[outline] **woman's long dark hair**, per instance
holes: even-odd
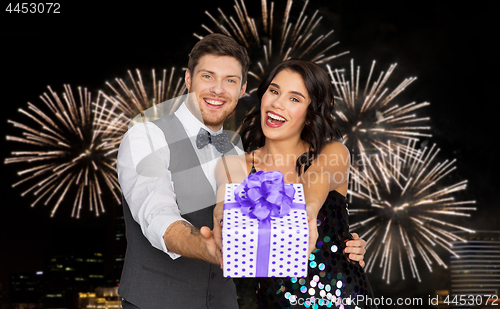
[[[300,156],[297,160],[296,168],[299,175],[301,174],[301,167],[312,162],[321,151],[326,144],[330,141],[342,138],[341,132],[335,122],[332,114],[334,107],[334,94],[330,79],[324,70],[314,62],[302,60],[292,59],[283,62],[270,71],[266,76],[257,91],[260,103],[263,96],[275,76],[284,69],[288,69],[301,75],[311,100],[307,110],[305,125],[301,133],[301,139],[305,141],[310,145],[310,149],[304,154]],[[245,151],[249,152],[261,147],[265,144],[265,137],[262,130],[261,123],[261,109],[259,103],[258,108],[253,112],[246,116],[243,121],[242,140]]]

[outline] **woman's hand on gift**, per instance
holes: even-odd
[[[312,252],[316,249],[316,245],[318,237],[317,218],[312,216],[308,216],[309,236],[309,243],[308,258]]]
[[[366,243],[367,242],[362,239],[360,239],[357,233],[351,233],[353,239],[346,242],[346,247],[344,250],[344,254],[349,254],[348,258],[354,261],[358,261],[361,267],[365,267],[365,263],[363,259],[366,252],[365,247],[366,247]]]

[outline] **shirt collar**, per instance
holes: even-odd
[[[214,131],[210,129],[190,112],[186,105],[185,101],[178,109],[174,114],[176,115],[183,125],[185,129],[188,136],[196,136],[201,128],[205,129],[212,134],[219,134],[223,132],[223,128],[219,129],[218,131]]]

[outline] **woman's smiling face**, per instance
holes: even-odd
[[[305,123],[307,113],[307,109],[311,101],[310,97],[301,75],[289,69],[284,69],[275,76],[261,99],[261,124],[264,135],[269,139],[283,140],[300,136]]]

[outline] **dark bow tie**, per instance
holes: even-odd
[[[206,130],[202,128],[200,128],[200,130],[197,136],[196,143],[198,149],[201,149],[210,143],[221,153],[223,153],[226,149],[228,147],[229,141],[228,137],[226,133],[216,134],[218,135],[212,135]]]

